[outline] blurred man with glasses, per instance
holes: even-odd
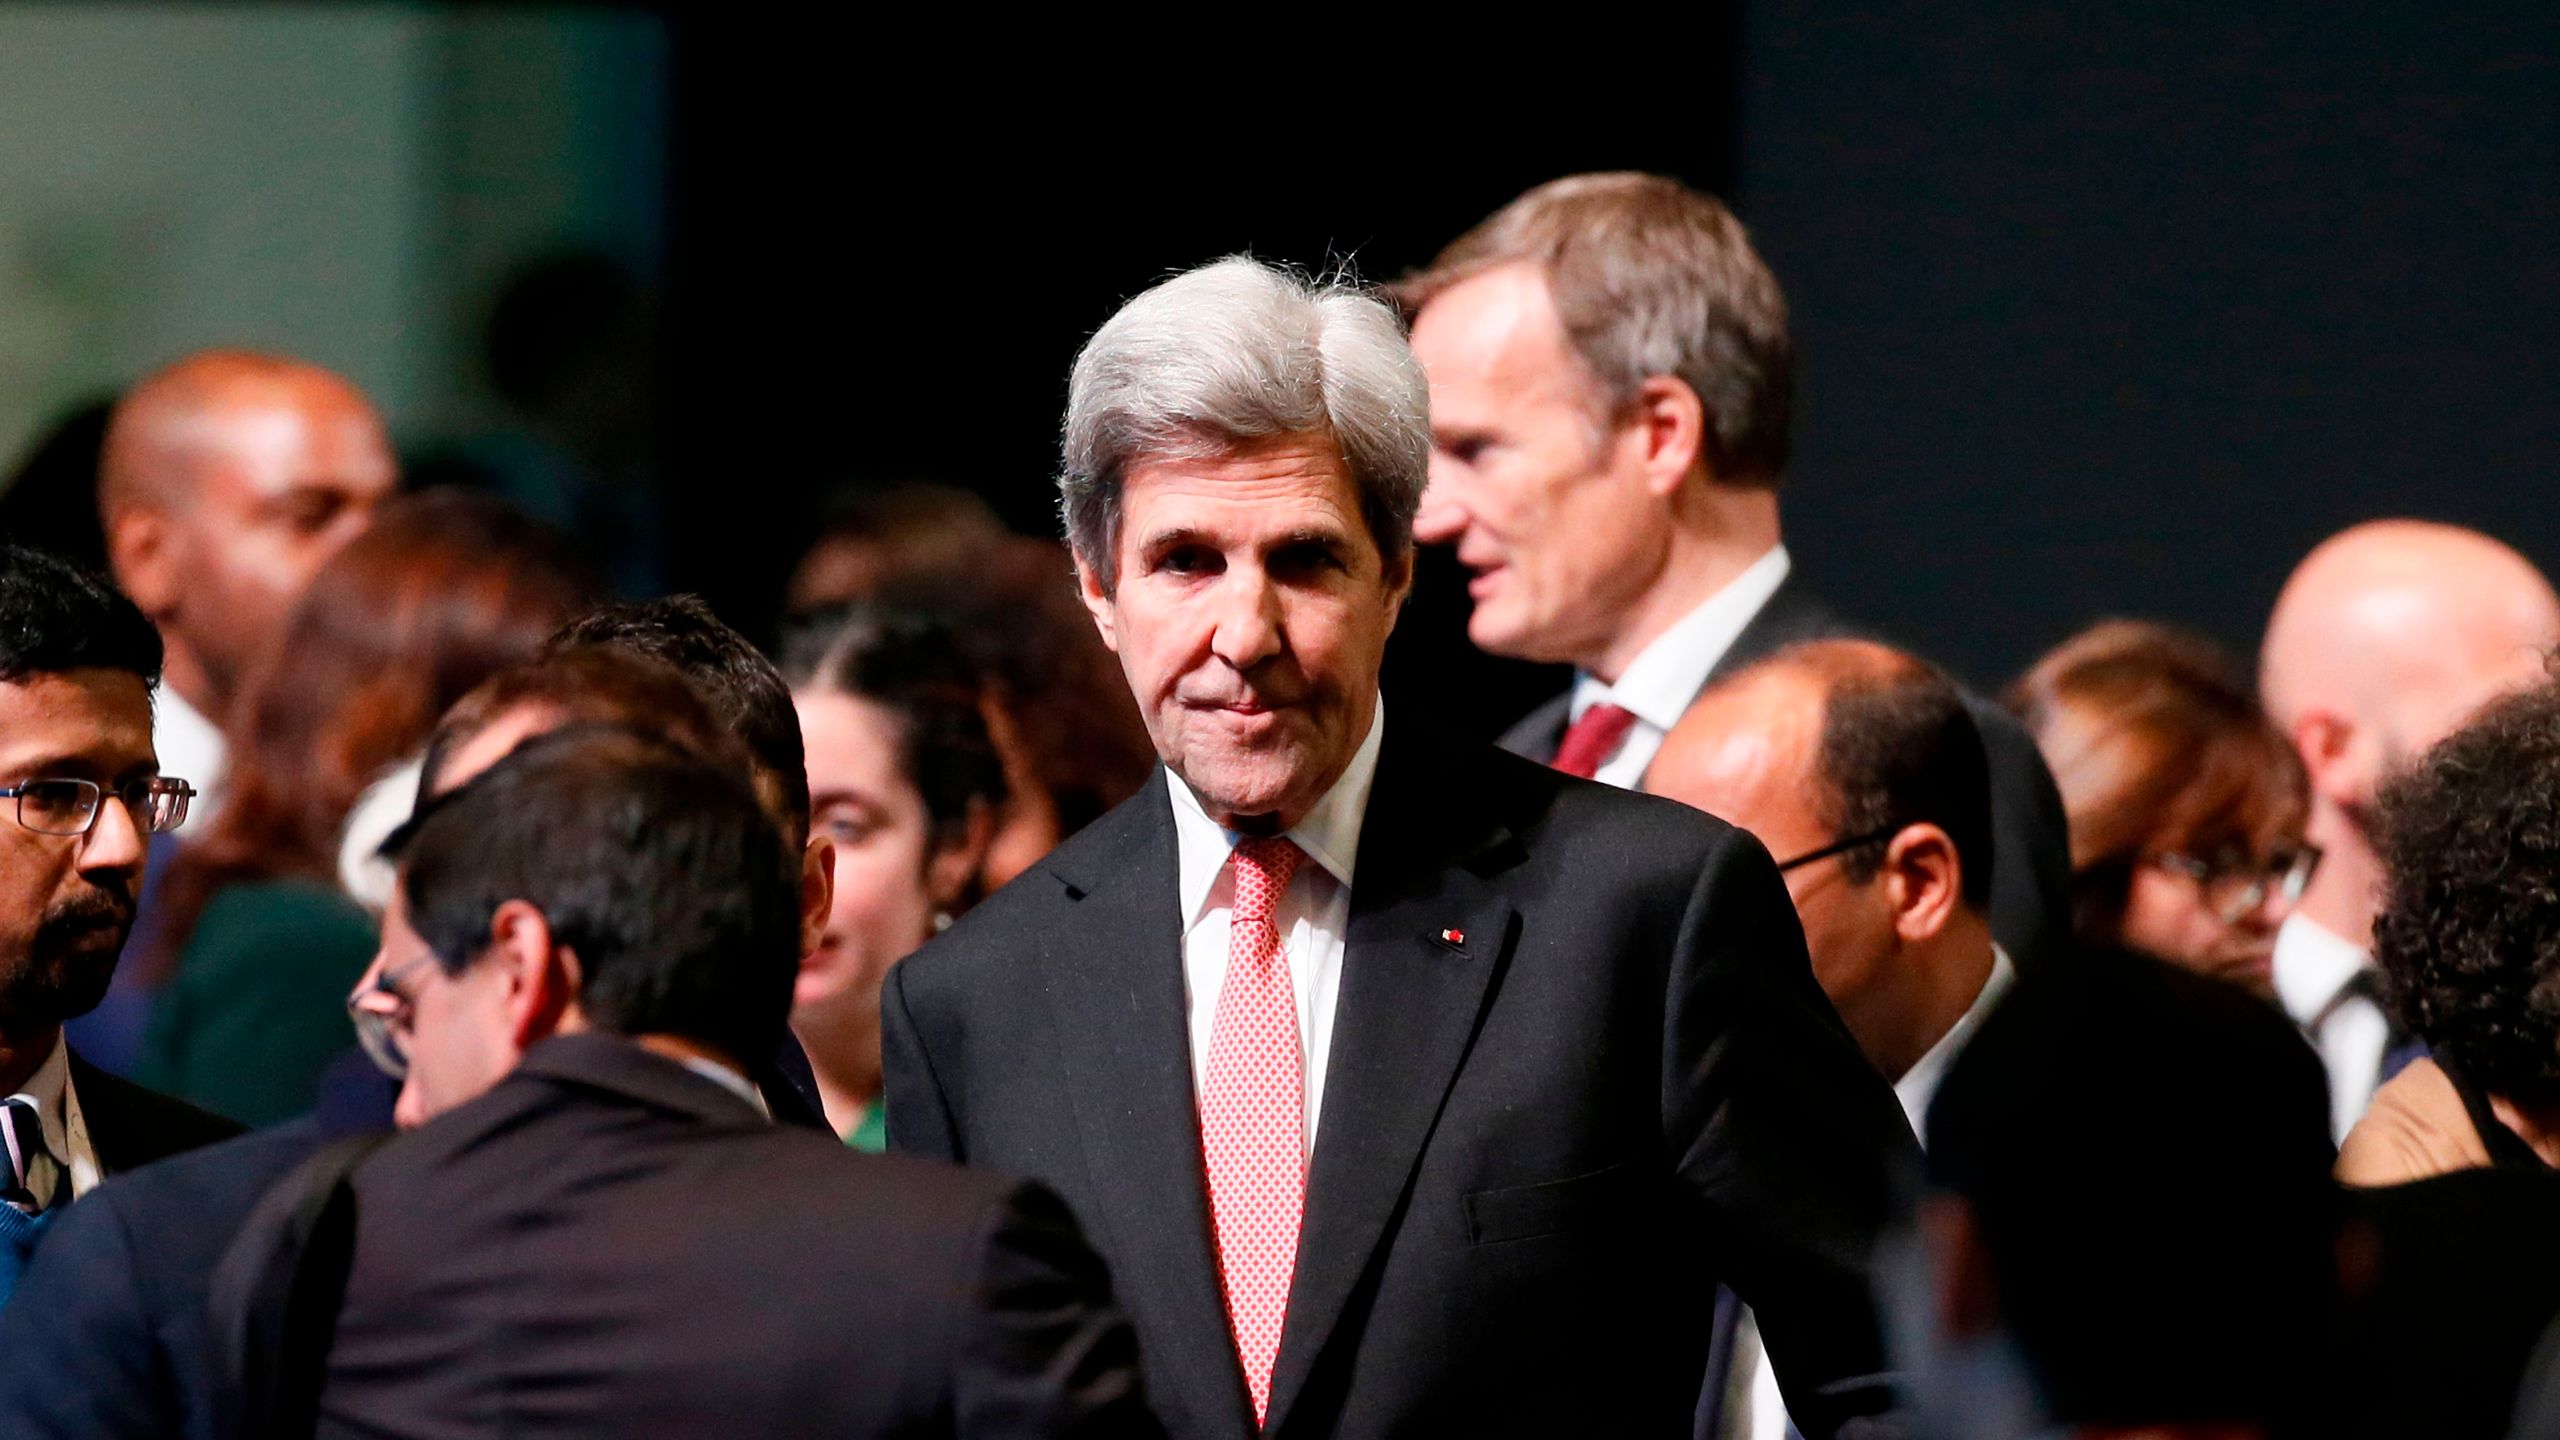
[[[113,974],[138,902],[147,837],[183,821],[191,791],[184,781],[160,776],[152,741],[152,696],[163,660],[160,638],[139,610],[97,579],[36,550],[0,545],[0,1300],[5,1300],[52,1216],[112,1174],[237,1132],[226,1120],[95,1071],[69,1050],[62,1024],[98,1004]]]
[[[1707,811],[1753,832],[1776,856],[1807,938],[1814,974],[1871,1063],[1890,1081],[1914,1131],[1926,1144],[1925,1117],[1938,1080],[2013,979],[2012,960],[1994,940],[1989,908],[1994,822],[1985,747],[1962,692],[1936,668],[1886,646],[1859,640],[1818,640],[1795,646],[1709,685],[1666,736],[1644,779],[1645,789]],[[1728,1438],[1788,1434],[1783,1404],[1756,1330],[1725,1295],[1718,1300],[1718,1345],[1702,1401],[1701,1433]]]

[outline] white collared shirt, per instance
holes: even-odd
[[[217,809],[228,747],[220,728],[165,684],[154,695],[153,739],[159,774],[187,781],[197,790],[180,836],[203,833]]]
[[[1284,938],[1284,953],[1296,1002],[1304,1084],[1304,1141],[1311,1157],[1315,1141],[1344,959],[1352,877],[1383,730],[1383,700],[1374,707],[1369,732],[1335,784],[1285,837],[1299,845],[1312,863],[1301,865],[1275,908],[1274,927]],[[1179,856],[1179,898],[1184,924],[1182,954],[1195,1095],[1205,1082],[1219,995],[1227,973],[1233,885],[1230,857],[1241,836],[1212,821],[1187,782],[1167,771]]]
[[[2013,963],[1996,941],[1992,947],[1993,966],[1976,998],[1954,1025],[1893,1086],[1915,1136],[1926,1148],[1926,1109],[1953,1061],[2016,978]],[[1737,1339],[1752,1368],[1746,1432],[1750,1440],[1780,1440],[1789,1432],[1788,1418],[1775,1373],[1757,1331],[1756,1317],[1746,1310],[1742,1336]]]
[[[2390,1033],[2390,1019],[2373,999],[2346,988],[2372,962],[2366,951],[2297,912],[2282,922],[2273,952],[2273,980],[2281,1004],[2315,1046],[2327,1071],[2332,1109],[2333,1140],[2340,1142],[2365,1112],[2377,1087]]]
[[[1949,1066],[2016,978],[2013,963],[1996,941],[1992,947],[1992,968],[1976,998],[1954,1025],[1893,1085],[1915,1137],[1926,1147],[1926,1111]]]
[[[45,1147],[52,1160],[36,1164],[28,1188],[40,1207],[50,1204],[66,1174],[74,1200],[90,1192],[101,1180],[100,1168],[69,1072],[67,1044],[57,1036],[51,1055],[11,1098],[21,1095],[34,1100]],[[0,1168],[0,1180],[8,1173]],[[8,1162],[0,1156],[0,1167]]]
[[[1791,562],[1784,545],[1775,546],[1649,644],[1612,685],[1586,673],[1577,677],[1567,720],[1578,719],[1595,704],[1615,703],[1636,717],[1617,749],[1598,766],[1594,779],[1623,788],[1635,788],[1669,732],[1703,688],[1710,673],[1789,574]]]

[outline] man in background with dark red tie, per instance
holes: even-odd
[[[1790,458],[1794,357],[1785,297],[1737,220],[1722,204],[1664,177],[1626,173],[1571,176],[1533,189],[1449,245],[1429,267],[1394,288],[1413,319],[1412,346],[1429,373],[1435,442],[1429,494],[1414,526],[1419,542],[1450,545],[1471,577],[1469,638],[1492,654],[1577,666],[1575,687],[1532,712],[1502,738],[1505,749],[1617,786],[1638,787],[1664,737],[1708,683],[1799,641],[1854,633],[1818,596],[1781,540],[1780,497]],[[1978,699],[1970,703],[1991,759],[2001,862],[1993,876],[1993,928],[2028,969],[2067,940],[2070,854],[2061,800],[2031,738],[2006,714]]]
[[[1708,1353],[1706,1297],[1720,1278],[1755,1302],[1792,1412],[1809,1435],[1830,1435],[1890,1406],[1867,1270],[1914,1146],[1893,1098],[1815,986],[1784,886],[1761,846],[1721,821],[1429,732],[1417,712],[1385,720],[1378,665],[1406,593],[1429,444],[1425,384],[1391,310],[1363,293],[1234,258],[1170,280],[1125,305],[1088,343],[1071,378],[1061,492],[1083,600],[1122,664],[1164,765],[1151,783],[892,971],[883,1005],[891,1146],[1045,1180],[1067,1195],[1138,1329],[1149,1393],[1174,1436],[1687,1435]]]

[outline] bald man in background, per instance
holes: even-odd
[[[116,581],[160,629],[167,646],[166,680],[155,715],[155,745],[171,773],[187,774],[202,791],[194,816],[200,834],[220,801],[221,721],[252,667],[281,632],[290,608],[324,560],[363,529],[373,510],[396,486],[396,467],[384,424],[366,397],[346,380],[299,360],[238,350],[209,350],[186,357],[140,380],[115,407],[102,452],[99,500],[109,559]]]
[[[1799,643],[1707,686],[1669,732],[1644,777],[1645,790],[1697,807],[1750,831],[1776,856],[1806,936],[1814,973],[1868,1060],[1893,1086],[1910,1126],[1924,1140],[1927,1108],[1947,1067],[2014,978],[2014,965],[1994,938],[1988,913],[1995,826],[1985,746],[1960,689],[1935,667],[1881,643],[1841,639]],[[1730,1296],[1720,1296],[1710,1374],[1697,1434],[1727,1440],[1785,1434],[1784,1406],[1755,1328]]]
[[[2343,1138],[2390,1069],[2415,1055],[2375,1000],[2371,926],[2383,870],[2369,828],[2375,791],[2493,698],[2542,676],[2560,637],[2560,599],[2542,573],[2512,548],[2476,532],[2439,524],[2394,519],[2358,525],[2326,540],[2303,560],[2280,593],[2261,650],[2260,684],[2265,708],[2298,750],[2312,783],[2308,838],[2325,856],[2299,906],[2278,933],[2273,976],[2281,1003],[2317,1045],[2329,1075],[2335,1136]]]

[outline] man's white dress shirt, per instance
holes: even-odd
[[[1893,1086],[1914,1134],[1925,1147],[1927,1107],[1954,1059],[2015,980],[2014,966],[2004,950],[1995,943],[1992,948],[1993,968],[1968,1010]],[[1747,1357],[1753,1366],[1748,1423],[1748,1440],[1783,1440],[1788,1426],[1783,1397],[1756,1328],[1756,1319],[1746,1310],[1741,1335],[1737,1336],[1737,1358]]]
[[[1578,676],[1569,706],[1568,724],[1601,702],[1619,705],[1636,717],[1616,751],[1600,763],[1593,778],[1623,788],[1635,788],[1661,745],[1739,635],[1785,579],[1792,563],[1782,544],[1771,549],[1641,651],[1613,685],[1587,674]]]
[[[1383,730],[1383,701],[1374,708],[1369,732],[1336,783],[1285,837],[1296,843],[1312,863],[1300,865],[1274,911],[1274,927],[1281,936],[1295,998],[1303,1061],[1305,1145],[1312,1156],[1340,987],[1352,876]],[[1177,839],[1186,1005],[1196,1094],[1205,1081],[1219,995],[1227,972],[1234,886],[1230,858],[1242,836],[1215,823],[1180,776],[1167,772]]]
[[[160,774],[190,782],[197,792],[181,835],[204,832],[218,805],[228,746],[218,725],[197,710],[172,688],[163,685],[154,696],[153,741]]]
[[[48,1159],[36,1163],[28,1188],[40,1208],[51,1204],[59,1186],[67,1180],[74,1200],[96,1188],[102,1174],[68,1069],[68,1045],[57,1037],[52,1054],[19,1091],[7,1098],[26,1097],[34,1101]],[[0,1181],[6,1181],[8,1172],[6,1155],[0,1155]]]
[[[2333,1140],[2342,1142],[2349,1129],[2363,1116],[2377,1087],[2390,1033],[2390,1020],[2374,999],[2347,988],[2371,963],[2369,952],[2295,912],[2279,928],[2273,955],[2273,981],[2284,1010],[2301,1026],[2320,1056],[2328,1075],[2332,1112]]]

